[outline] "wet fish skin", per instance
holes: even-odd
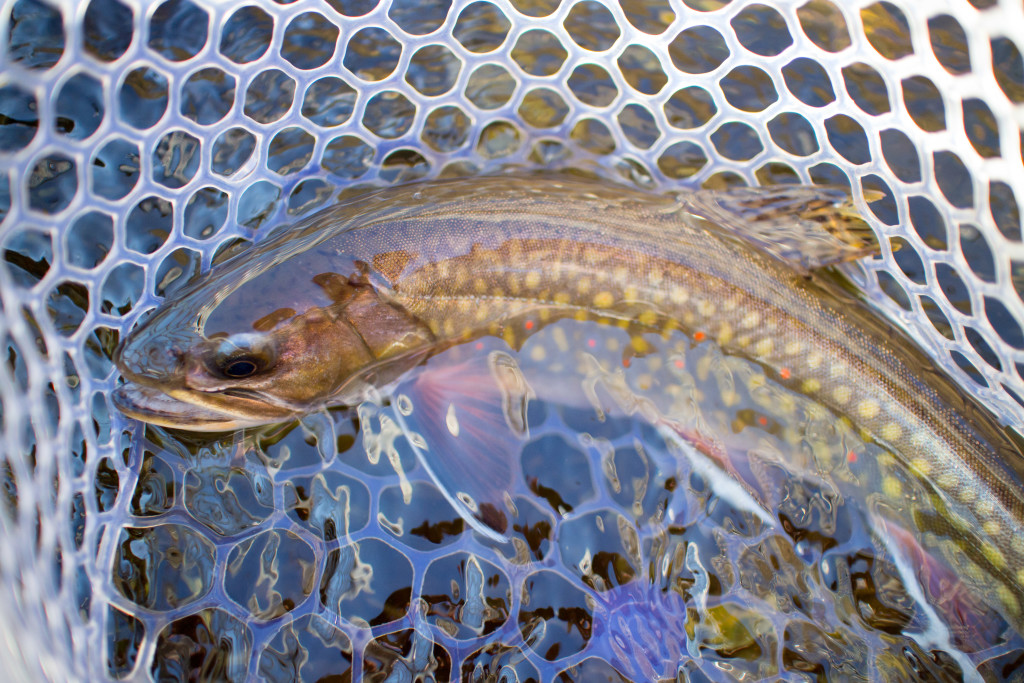
[[[727,228],[758,218],[730,212],[730,195],[660,196],[578,180],[483,178],[385,189],[329,208],[218,268],[147,321],[121,348],[117,362],[129,383],[114,398],[126,413],[161,424],[188,429],[224,429],[281,421],[325,405],[359,402],[372,387],[385,387],[434,353],[480,335],[500,335],[514,345],[536,325],[567,317],[642,325],[653,331],[683,330],[694,339],[712,338],[726,351],[758,360],[782,382],[814,398],[892,448],[941,491],[947,511],[941,518],[953,534],[977,523],[982,543],[972,550],[1001,581],[1005,608],[1019,624],[1024,595],[1024,505],[1021,451],[986,411],[964,396],[916,348],[830,282],[751,246]],[[249,377],[230,377],[231,363],[240,359],[257,367]],[[153,408],[152,396],[159,391],[173,399]],[[795,211],[800,201],[780,204]]]

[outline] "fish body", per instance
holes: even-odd
[[[960,539],[964,550],[998,580],[998,602],[1010,621],[1020,625],[1024,594],[1024,506],[1021,451],[989,414],[957,390],[920,351],[835,285],[808,269],[849,247],[849,241],[810,243],[769,253],[738,234],[748,227],[767,235],[829,216],[837,198],[817,190],[755,191],[662,196],[585,181],[557,178],[484,178],[426,183],[382,190],[335,205],[218,267],[156,313],[125,341],[116,360],[128,382],[114,397],[125,413],[161,425],[198,430],[221,430],[284,421],[328,405],[353,404],[392,385],[433,355],[477,339],[494,336],[515,348],[537,330],[561,320],[590,320],[640,331],[623,357],[644,355],[643,334],[683,334],[696,343],[713,340],[724,352],[758,363],[773,381],[809,397],[902,459],[918,476],[934,485],[929,530]],[[779,243],[793,246],[792,234]]]

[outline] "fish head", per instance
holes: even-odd
[[[114,355],[126,383],[114,392],[114,402],[124,414],[153,424],[195,431],[222,431],[286,421],[329,404],[353,404],[362,400],[368,391],[417,361],[433,338],[417,321],[389,303],[362,263],[332,254],[330,271],[322,254],[301,253],[256,270],[251,263],[254,256],[244,254],[212,272],[180,297],[167,302],[126,339]],[[239,258],[248,258],[250,262],[234,263]]]

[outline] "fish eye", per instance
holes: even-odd
[[[255,373],[259,367],[255,359],[244,357],[237,357],[228,360],[221,368],[222,372],[227,376],[235,379],[248,377]]]

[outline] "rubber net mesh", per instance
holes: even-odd
[[[580,168],[628,183],[664,188],[801,182],[848,186],[881,238],[881,257],[866,260],[856,275],[868,298],[913,335],[953,377],[1012,425],[1024,419],[1024,259],[1018,201],[1024,194],[1021,144],[1024,121],[1023,5],[1010,0],[936,0],[925,2],[689,0],[395,0],[263,1],[13,0],[0,10],[0,389],[3,433],[0,443],[0,587],[5,671],[32,679],[146,677],[159,639],[215,633],[209,646],[243,653],[206,672],[212,678],[256,675],[260,652],[298,638],[357,657],[366,672],[374,656],[357,635],[306,614],[287,626],[258,599],[233,594],[232,564],[287,550],[293,566],[307,567],[277,604],[302,607],[327,552],[289,531],[287,491],[272,479],[247,473],[249,527],[198,515],[197,478],[214,475],[182,465],[203,458],[201,445],[174,461],[153,454],[171,447],[115,412],[107,398],[118,377],[108,355],[126,331],[172,287],[208,266],[221,248],[332,201],[340,188],[524,167]],[[361,561],[420,570],[422,550],[394,542],[368,517]],[[237,498],[239,470],[226,468],[214,489]],[[388,646],[412,662],[423,645],[398,636]],[[382,478],[361,488],[368,501],[389,493]],[[164,551],[159,568],[139,560],[144,545]],[[146,581],[175,591],[138,593]]]

